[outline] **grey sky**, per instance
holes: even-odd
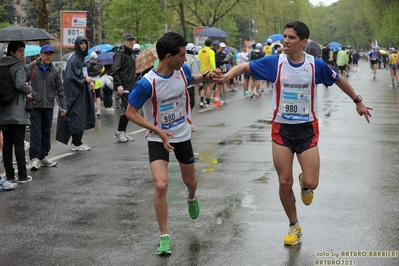
[[[339,1],[337,0],[310,0],[310,3],[314,5],[318,5],[321,2],[323,2],[325,6],[331,5],[333,3]]]

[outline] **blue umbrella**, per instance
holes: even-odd
[[[330,43],[329,44],[330,49],[332,52],[336,52],[340,50],[341,50],[341,44],[337,42],[332,42]]]
[[[212,27],[208,28],[206,28],[199,31],[195,36],[213,37],[224,38],[229,38],[229,35],[224,31],[220,29]]]
[[[264,44],[266,44],[268,39],[270,39],[274,42],[283,41],[284,37],[284,35],[282,34],[274,34],[270,36],[265,39]]]
[[[115,53],[113,52],[109,52],[107,53],[99,54],[97,58],[97,59],[101,64],[105,66],[106,65],[112,65],[113,61],[113,57]]]
[[[40,54],[41,47],[37,45],[25,45],[25,50],[24,55],[25,57],[32,56]]]
[[[101,44],[97,45],[93,47],[88,50],[88,55],[90,56],[92,52],[98,52],[96,53],[101,54],[111,51],[113,48],[113,46],[109,44]]]

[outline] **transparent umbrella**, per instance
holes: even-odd
[[[136,59],[136,73],[141,73],[149,68],[153,67],[154,65],[154,61],[158,58],[156,50],[156,45],[152,45],[152,46],[140,52]]]

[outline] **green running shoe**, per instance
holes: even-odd
[[[189,200],[187,197],[188,207],[188,211],[191,218],[194,219],[198,218],[200,211],[200,207],[198,202],[197,197],[193,200]],[[188,197],[188,189],[186,189],[186,193]]]
[[[171,254],[170,237],[170,235],[166,234],[165,235],[161,235],[160,238],[159,247],[157,249],[157,254],[162,255],[167,254]]]

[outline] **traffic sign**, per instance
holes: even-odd
[[[85,30],[84,28],[64,28],[63,31],[63,41],[62,45],[66,47],[67,46],[74,46],[76,38],[79,36],[84,36],[86,35]]]
[[[75,41],[78,36],[86,37],[86,23],[87,11],[61,11],[61,43],[63,48],[74,48]]]

